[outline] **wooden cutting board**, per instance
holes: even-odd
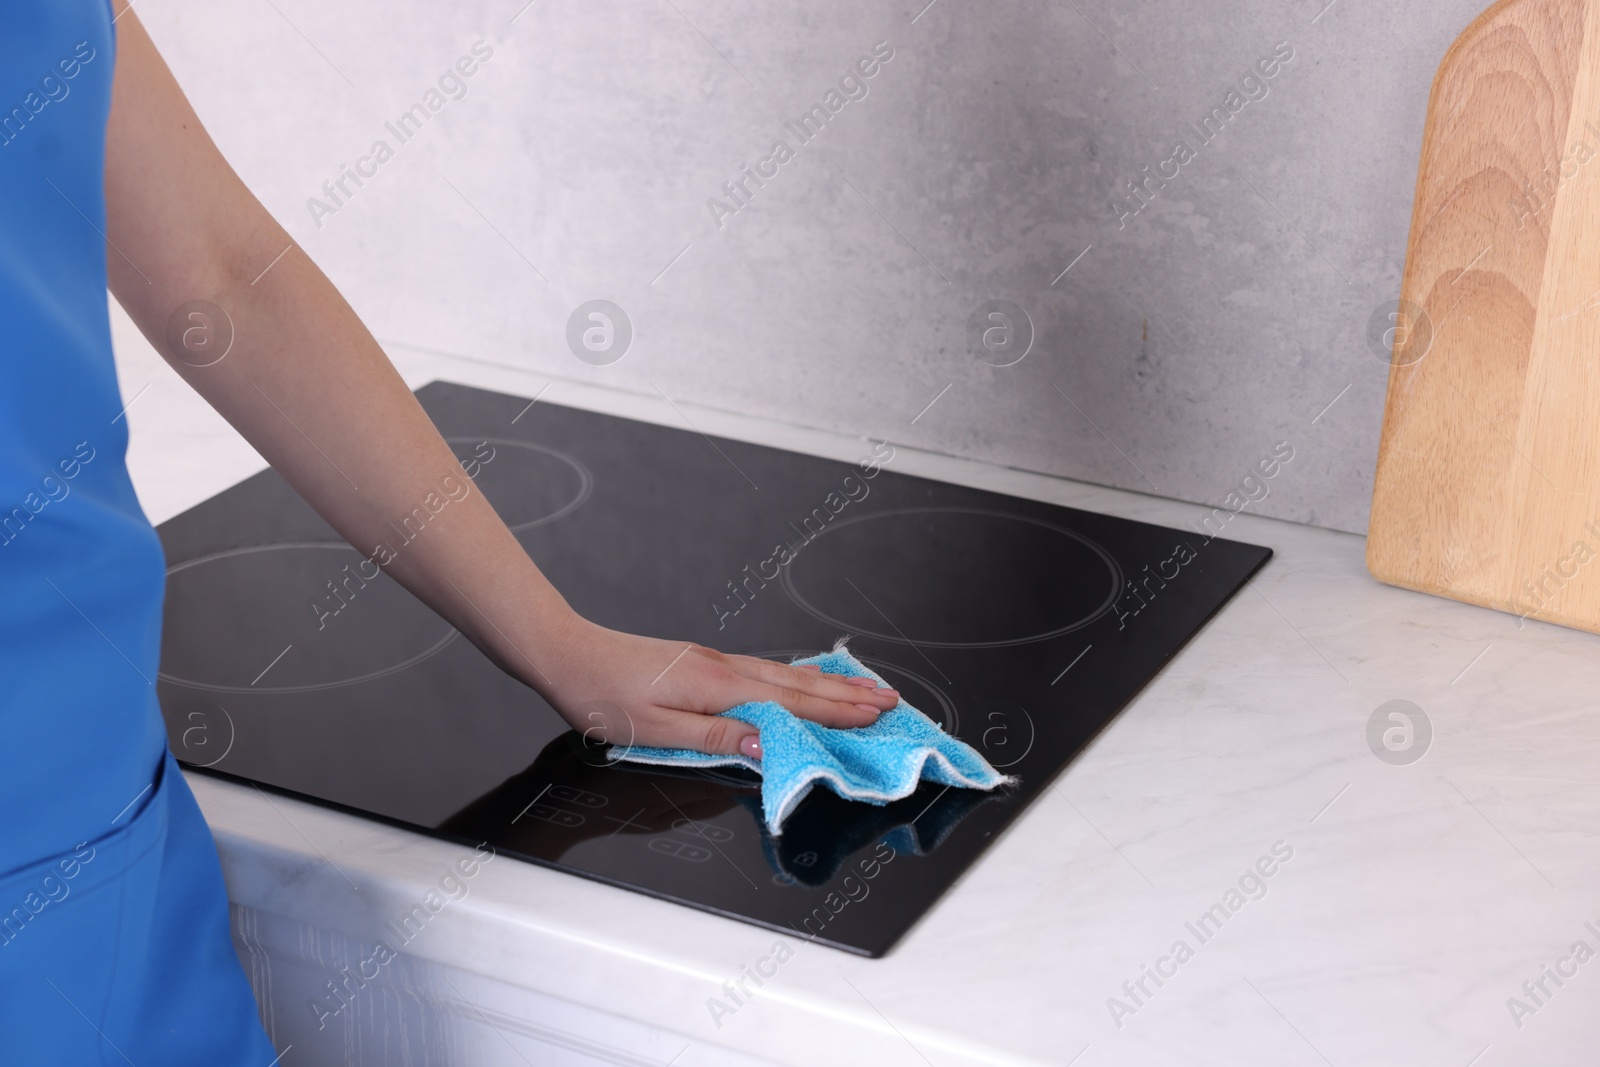
[[[1600,0],[1505,0],[1488,10],[1451,46],[1436,75],[1427,120],[1400,304],[1392,320],[1392,358],[1367,552],[1368,568],[1381,581],[1600,633],[1600,170]]]

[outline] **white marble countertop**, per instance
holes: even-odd
[[[1578,941],[1600,952],[1600,637],[1378,585],[1363,568],[1363,539],[1245,514],[1230,521],[1225,536],[1272,547],[1274,558],[944,897],[886,959],[870,960],[807,944],[737,1013],[715,1026],[705,1002],[774,943],[771,932],[511,860],[492,862],[407,950],[459,972],[486,975],[598,1019],[632,1019],[656,1036],[630,1063],[722,1064],[729,1050],[788,1064],[954,1065],[1383,1064],[1453,1067],[1594,1062],[1600,1051],[1600,964],[1569,955]],[[419,898],[465,850],[364,820],[192,774],[190,779],[218,839],[235,904],[366,937]],[[263,462],[114,315],[124,395],[132,400],[130,470],[150,518],[158,523],[261,468]],[[1177,527],[1206,508],[900,449],[895,470]],[[703,431],[853,461],[861,441],[679,404]],[[413,387],[439,377],[532,397],[549,381],[505,365],[389,348]],[[1401,698],[1424,708],[1434,734],[1424,757],[1406,766],[1383,761],[1368,747],[1367,722],[1380,705]],[[683,417],[663,401],[557,380],[543,399],[678,426]],[[1188,928],[1276,846],[1282,862],[1204,942]],[[1280,481],[1321,464],[1317,424],[1306,425]],[[1163,985],[1141,976],[1165,958]],[[1193,951],[1179,964],[1169,953],[1179,939]]]

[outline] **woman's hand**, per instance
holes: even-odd
[[[867,726],[898,703],[897,691],[878,687],[874,680],[822,673],[818,668],[795,667],[755,657],[724,654],[700,645],[649,638],[611,630],[573,615],[561,634],[536,655],[544,679],[535,685],[569,724],[589,738],[619,745],[694,749],[719,754],[741,753],[759,759],[758,733],[752,725],[719,714],[747,701],[775,701],[800,717],[836,728]]]

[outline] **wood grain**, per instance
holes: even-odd
[[[1600,485],[1600,0],[1502,0],[1473,23],[1450,48],[1435,77],[1424,138],[1401,300],[1401,330],[1396,333],[1367,550],[1368,569],[1385,582],[1600,633],[1600,516],[1594,496]],[[1407,308],[1420,308],[1420,329],[1407,318]]]

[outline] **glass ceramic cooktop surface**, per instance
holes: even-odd
[[[159,691],[173,749],[185,765],[537,863],[867,955],[882,955],[1267,559],[1269,549],[898,474],[888,445],[863,444],[860,464],[849,464],[438,382],[417,394],[490,502],[577,611],[605,626],[782,660],[831,648],[838,637],[914,704],[1020,784],[991,794],[929,785],[883,808],[843,800],[818,785],[774,840],[761,826],[758,778],[738,770],[677,770],[614,762],[442,621],[350,547],[269,469],[161,525],[169,568]]]

